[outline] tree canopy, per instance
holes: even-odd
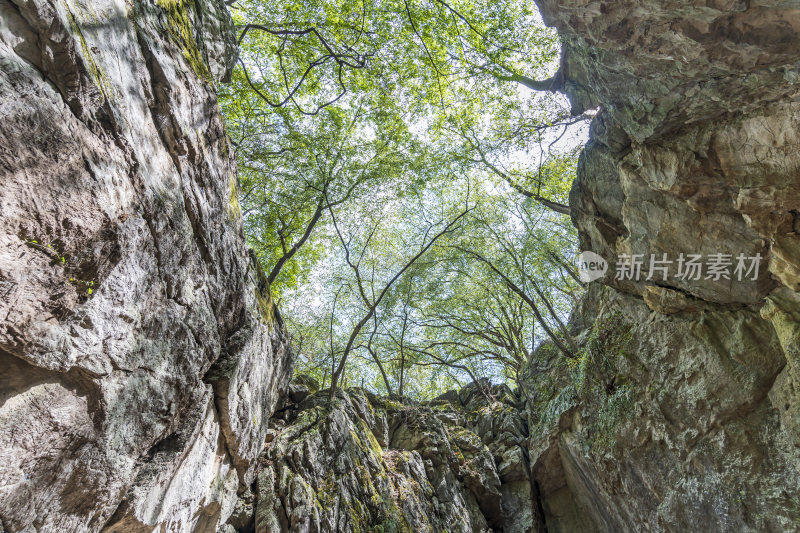
[[[569,265],[578,243],[569,220],[568,195],[587,117],[570,117],[561,89],[558,36],[542,24],[531,2],[513,1],[293,1],[267,2],[240,0],[229,3],[239,35],[240,58],[231,83],[220,88],[221,103],[237,157],[245,232],[261,263],[299,351],[298,371],[312,374],[327,386],[362,385],[382,393],[423,397],[483,376],[516,379],[540,342],[551,342],[568,359],[578,351],[565,323],[582,287]]]

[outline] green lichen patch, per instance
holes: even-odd
[[[594,432],[591,444],[593,451],[600,453],[610,450],[616,444],[616,435],[618,426],[624,421],[626,417],[631,416],[631,409],[633,405],[630,386],[624,385],[615,389],[611,394],[607,394],[602,397],[602,403],[593,427]]]
[[[210,82],[211,76],[209,68],[198,46],[194,32],[192,17],[195,7],[195,0],[156,0],[156,4],[166,13],[167,30],[194,72],[200,78]]]
[[[261,266],[260,262],[251,250],[251,268],[255,268],[256,278],[256,286],[253,288],[257,311],[263,323],[269,325],[275,324],[275,306],[273,301],[269,282]]]
[[[239,195],[239,191],[236,178],[234,174],[231,174],[229,181],[229,188],[227,212],[230,221],[236,222],[241,218],[242,214],[240,205],[238,199]],[[225,146],[226,142],[222,144]]]
[[[619,362],[634,360],[634,325],[619,312],[607,312],[602,314],[583,338],[580,351],[575,358],[566,358],[558,355],[554,369],[546,376],[531,376],[532,383],[527,384],[533,417],[531,435],[532,439],[547,438],[557,431],[563,416],[574,409],[580,408],[588,444],[594,452],[601,453],[609,450],[615,445],[617,433],[632,405],[633,388],[618,371]]]
[[[108,77],[102,70],[94,58],[92,51],[77,20],[66,2],[62,2],[70,27],[70,33],[79,41],[81,52],[81,56],[84,61],[84,65],[93,81],[105,100],[109,101],[110,97],[113,92],[113,86]]]

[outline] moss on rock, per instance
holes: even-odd
[[[197,44],[193,20],[195,8],[195,0],[156,0],[156,4],[163,10],[166,16],[167,28],[173,40],[192,69],[199,78],[210,82],[211,76],[208,66]]]

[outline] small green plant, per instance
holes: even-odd
[[[45,253],[53,259],[56,263],[61,265],[65,269],[69,269],[69,263],[67,255],[61,252],[52,244],[48,243],[41,239],[27,238],[21,238],[25,244]],[[71,277],[67,281],[79,289],[79,292],[84,290],[86,295],[92,295],[96,282],[95,280],[87,280]]]
[[[48,254],[63,265],[66,265],[67,261],[66,255],[59,253],[53,245],[48,243],[42,242],[38,240],[34,239],[22,239],[25,243]]]
[[[82,280],[74,277],[70,277],[68,281],[81,290],[85,289],[87,295],[93,295],[93,288],[95,284],[95,280]]]

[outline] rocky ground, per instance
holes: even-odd
[[[614,532],[625,531],[693,531],[702,523],[702,531],[795,531],[798,527],[798,508],[794,488],[800,478],[796,442],[786,438],[781,409],[775,409],[769,396],[785,363],[777,335],[758,313],[721,311],[666,316],[653,312],[641,299],[597,285],[573,318],[582,350],[579,359],[567,360],[550,344],[541,345],[522,377],[522,386],[513,390],[506,385],[475,384],[424,403],[392,401],[358,389],[338,392],[334,400],[305,377],[290,385],[290,394],[273,417],[255,481],[239,501],[225,532],[372,531]]]

